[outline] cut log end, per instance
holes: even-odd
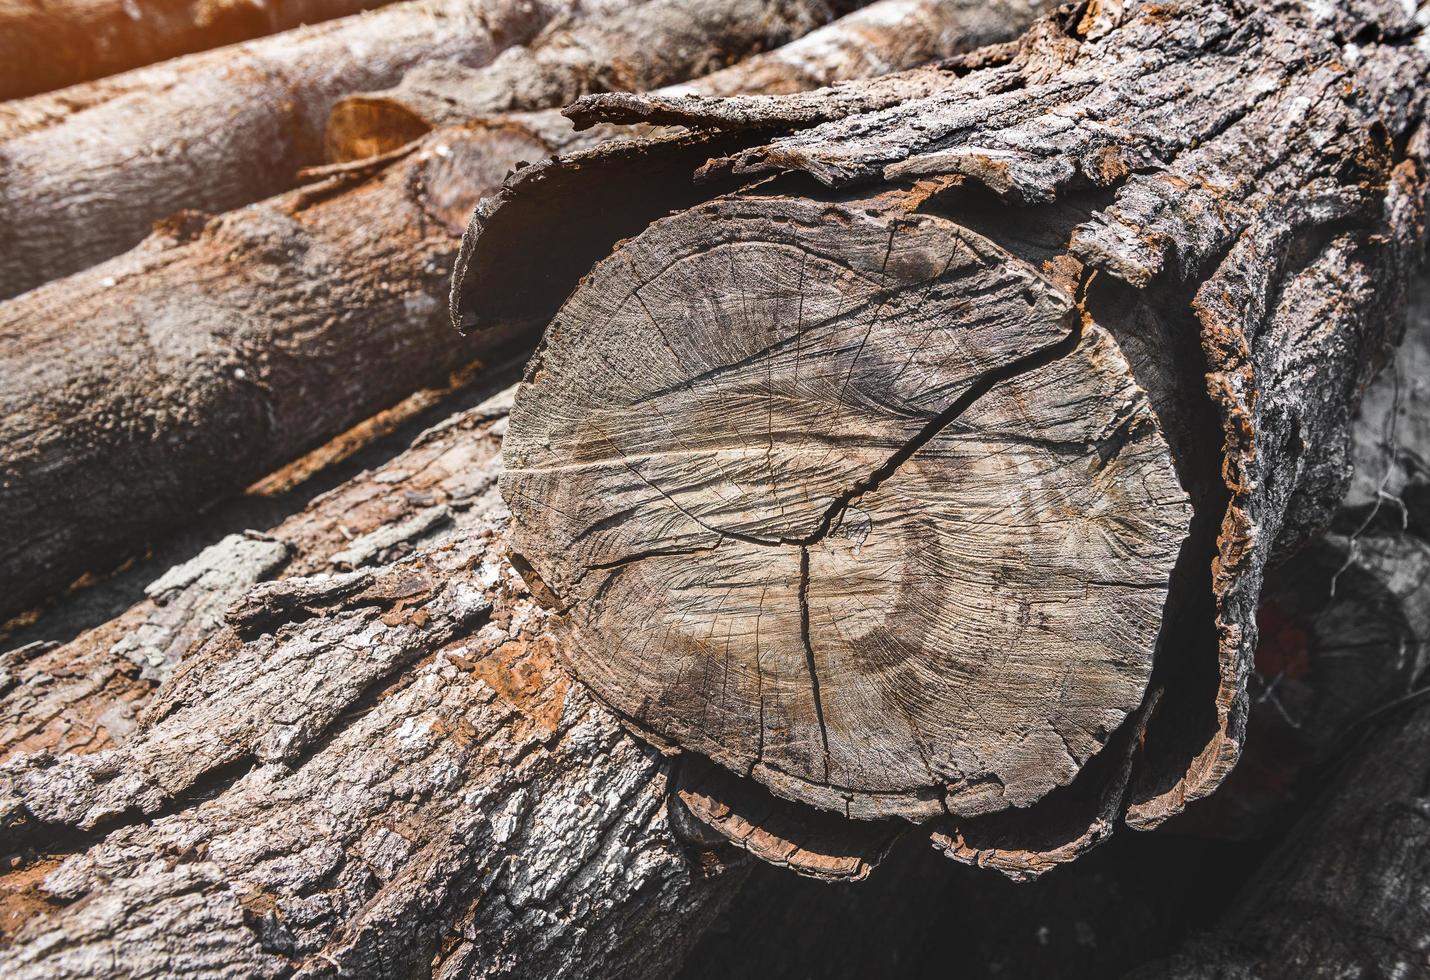
[[[563,610],[570,667],[601,697],[659,740],[703,754],[789,798],[857,818],[971,816],[1030,805],[1071,780],[1144,700],[1170,578],[1191,514],[1153,412],[1111,337],[1083,319],[1073,298],[999,245],[945,218],[919,212],[924,192],[914,187],[858,200],[750,194],[723,199],[657,222],[598,265],[561,309],[518,399],[506,444],[502,491],[513,513],[513,545]]]
[[[371,158],[393,151],[426,134],[434,128],[431,122],[402,101],[377,94],[349,96],[337,102],[329,113],[325,134],[326,160],[342,163]]]

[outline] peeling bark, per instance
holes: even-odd
[[[564,117],[524,113],[438,131],[393,157],[333,168],[311,185],[219,218],[188,214],[169,222],[144,245],[99,267],[40,288],[0,306],[0,447],[0,541],[0,615],[8,615],[142,544],[145,538],[226,492],[234,491],[431,380],[529,330],[527,322],[490,337],[455,343],[440,307],[461,229],[477,199],[495,189],[514,166],[550,155],[554,140],[599,142],[631,135],[614,127],[574,135]],[[773,67],[754,76],[780,86],[846,72],[878,70],[887,51],[885,34],[868,35],[877,57],[857,58],[869,19],[889,18],[892,8],[879,5],[822,29],[782,51],[756,57],[765,65],[804,65],[798,77]],[[935,48],[946,22],[915,20],[905,32],[910,57]],[[659,187],[647,183],[645,205],[660,207]],[[536,124],[552,116],[561,124],[553,131]]]
[[[1245,728],[1258,599],[1266,565],[1323,527],[1346,488],[1349,427],[1362,388],[1402,330],[1407,281],[1423,246],[1427,151],[1424,80],[1430,60],[1427,15],[1399,5],[1091,4],[1042,22],[1003,61],[968,71],[950,65],[790,97],[589,96],[570,110],[575,121],[687,125],[704,135],[578,154],[522,171],[480,209],[468,233],[453,292],[454,319],[465,326],[555,319],[514,417],[509,495],[521,549],[559,606],[575,673],[654,736],[750,772],[778,794],[871,817],[880,811],[844,785],[837,801],[818,787],[828,699],[790,711],[800,780],[757,766],[766,694],[752,627],[760,595],[727,612],[716,601],[731,585],[782,574],[770,556],[737,572],[723,554],[762,542],[801,543],[832,497],[860,508],[862,464],[832,492],[798,458],[742,461],[747,449],[782,446],[786,417],[808,406],[810,432],[857,458],[865,442],[842,437],[844,395],[818,410],[818,375],[799,382],[781,336],[743,346],[757,332],[854,318],[871,281],[876,314],[846,342],[830,340],[834,390],[862,358],[897,368],[921,310],[897,300],[909,284],[944,290],[938,269],[862,262],[801,287],[773,257],[717,288],[712,253],[745,240],[733,212],[768,210],[768,239],[818,259],[821,240],[866,219],[843,211],[902,194],[919,199],[904,223],[888,223],[886,255],[918,254],[923,226],[938,219],[1003,251],[1005,269],[1020,260],[1084,322],[1083,339],[1046,366],[1058,379],[1021,389],[1017,378],[972,404],[999,419],[999,390],[1032,415],[1094,379],[1086,346],[1105,337],[1122,383],[1145,392],[1157,430],[1146,451],[1173,469],[1192,506],[1191,521],[1144,536],[1166,494],[1139,496],[1121,468],[1128,545],[1182,548],[1174,569],[1148,571],[1155,615],[1118,602],[1097,635],[1129,640],[1135,697],[1090,700],[1120,718],[1091,743],[1029,752],[1031,776],[1060,751],[1076,762],[1044,787],[1003,783],[1017,768],[992,766],[987,808],[952,811],[941,835],[951,856],[1021,876],[1037,874],[1105,837],[1119,819],[1148,830],[1214,789],[1235,764]],[[646,692],[635,649],[611,644],[612,629],[645,627],[604,596],[611,568],[627,578],[696,547],[680,580],[649,578],[640,604],[659,634],[663,612],[712,592],[699,613],[716,653],[692,645],[650,666],[665,686]],[[881,692],[857,700],[880,723],[851,723],[838,738],[875,746],[877,770],[955,751],[968,727],[906,746],[880,737]],[[939,406],[896,411],[905,396],[876,366],[849,388],[863,413],[890,412],[894,427],[939,422]],[[708,185],[683,192],[689,213],[654,222],[615,175],[633,171],[676,188],[693,173]],[[1003,458],[1037,471],[1036,454],[1061,438],[1044,421],[993,426]],[[586,230],[560,263],[533,260],[544,239],[536,218],[553,212]],[[1048,583],[1032,576],[976,622],[988,644],[1007,637],[997,625]],[[983,508],[959,506],[991,529],[1041,527],[1024,507]],[[699,269],[687,287],[666,289],[647,253]],[[960,363],[999,351],[942,340],[922,356]],[[951,304],[949,326],[976,330],[988,304]],[[977,771],[941,761],[930,784],[956,784]],[[577,464],[554,470],[542,447],[546,435]],[[831,576],[828,593],[861,595],[857,576]],[[914,539],[890,555],[891,569],[919,561]],[[1060,423],[1092,424],[1086,408],[1049,414]],[[1013,493],[1025,480],[993,476],[980,485]],[[774,703],[803,675],[790,660]],[[1074,498],[1087,475],[1051,484]],[[1051,650],[1084,635],[1051,630]],[[1068,442],[1083,449],[1102,440],[1079,434]],[[1092,393],[1080,406],[1121,404]],[[602,499],[629,506],[600,514]],[[927,686],[928,665],[909,673]]]
[[[0,111],[0,296],[12,296],[120,253],[144,239],[155,222],[183,209],[222,212],[290,189],[300,168],[321,163],[324,120],[333,102],[350,92],[387,87],[418,62],[441,57],[475,67],[534,36],[556,15],[618,9],[620,0],[583,4],[554,0],[416,0],[362,15],[192,56],[4,106]]]
[[[0,99],[12,99],[52,90],[176,57],[353,14],[382,5],[385,0],[282,0],[258,3],[251,0],[209,0],[185,4],[170,2],[40,3],[29,0],[10,0],[0,8]]]
[[[673,93],[724,96],[754,92],[777,94],[809,90],[838,80],[873,76],[1013,39],[1049,4],[1018,0],[999,0],[995,3],[882,0],[806,38],[714,71],[734,53],[769,47],[814,13],[777,5],[772,8],[671,0],[637,7],[609,19],[563,30],[550,29],[525,49],[510,51],[487,68],[474,70],[438,61],[415,69],[393,90],[350,96],[335,105],[328,122],[327,143],[330,159],[350,160],[389,151],[439,126],[465,123],[488,115],[570,102],[581,95],[602,91],[642,91],[699,74],[697,81],[669,89]],[[527,122],[533,130],[558,133],[569,127],[549,113],[545,119]],[[553,150],[573,148],[548,137]]]

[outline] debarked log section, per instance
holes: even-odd
[[[0,106],[0,297],[12,296],[117,255],[141,241],[158,221],[186,208],[215,212],[236,208],[292,188],[299,168],[323,163],[323,126],[332,103],[349,93],[392,85],[413,65],[439,58],[478,66],[537,35],[553,17],[587,13],[580,3],[556,0],[411,0],[375,11],[174,60]],[[601,10],[618,9],[621,0],[608,0]]]
[[[953,857],[1034,875],[1104,836],[1119,818],[1148,829],[1214,789],[1235,762],[1244,731],[1256,602],[1265,565],[1321,526],[1345,489],[1348,424],[1364,384],[1403,329],[1406,280],[1424,241],[1426,29],[1401,11],[1371,23],[1346,8],[1134,3],[1083,7],[1040,23],[1007,59],[972,71],[939,68],[787,98],[591,97],[571,111],[577,123],[639,121],[775,139],[692,166],[708,201],[634,231],[609,182],[629,160],[595,150],[524,171],[478,210],[459,265],[452,305],[462,325],[552,318],[513,415],[504,483],[517,551],[568,634],[563,654],[582,681],[661,743],[704,754],[790,798],[857,817],[940,818],[935,842]],[[555,210],[583,223],[587,235],[557,261],[535,263],[530,217]],[[690,144],[652,142],[641,151],[676,168]]]

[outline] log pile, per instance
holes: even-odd
[[[949,965],[922,940],[951,919],[980,923],[971,975],[1414,976],[1423,963],[1423,673],[1430,655],[1430,282],[1421,274],[1430,188],[1430,6],[1390,3],[883,0],[861,9],[820,0],[440,4],[416,0],[0,106],[0,347],[0,618],[0,731],[0,961],[18,976],[681,977],[930,974]]]

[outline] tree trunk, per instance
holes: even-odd
[[[585,23],[569,31],[551,31],[524,50],[512,50],[482,70],[437,61],[416,68],[393,90],[352,95],[336,104],[328,119],[327,144],[330,159],[344,161],[388,152],[439,126],[465,123],[492,114],[565,103],[593,91],[644,91],[673,80],[704,76],[671,92],[723,96],[756,92],[776,94],[807,90],[844,79],[863,78],[1016,38],[1049,3],[1020,0],[977,3],[966,0],[903,0],[897,3],[877,3],[808,38],[715,72],[730,52],[773,46],[769,33],[781,27],[774,15],[745,10],[738,4],[701,4],[683,0],[663,0],[634,8],[606,21]]]
[[[0,305],[0,447],[0,536],[0,616],[16,613],[85,572],[123,554],[218,496],[241,487],[452,368],[491,353],[526,328],[456,343],[441,307],[461,228],[479,196],[494,191],[512,167],[549,155],[553,140],[601,140],[623,134],[612,127],[576,135],[561,116],[548,141],[535,126],[547,116],[532,115],[436,132],[398,158],[342,168],[311,186],[220,218],[184,216],[138,250]],[[801,49],[809,78],[878,64],[851,57],[849,33],[837,23],[815,34]],[[845,40],[840,45],[820,46],[825,30]]]
[[[361,12],[383,4],[384,0],[281,0],[275,3],[256,3],[251,0],[220,0],[216,3],[192,4],[153,1],[126,5],[120,2],[83,3],[79,2],[38,3],[33,0],[10,0],[0,8],[0,99],[12,99],[52,90],[168,59]]]
[[[416,0],[369,14],[184,58],[8,106],[0,111],[0,296],[10,296],[87,267],[132,247],[149,233],[154,222],[183,209],[221,212],[289,189],[301,167],[322,163],[323,126],[331,104],[348,93],[391,85],[416,63],[438,57],[476,66],[535,36],[552,17],[585,9],[573,0]],[[622,0],[600,0],[597,12],[618,8]]]
[[[670,827],[665,790],[672,764],[641,744],[556,669],[546,619],[500,554],[505,513],[495,488],[506,407],[498,398],[428,431],[406,454],[331,493],[269,533],[225,542],[153,584],[147,622],[111,648],[110,657],[169,674],[131,732],[114,732],[104,749],[56,756],[53,750],[12,756],[0,777],[4,852],[31,848],[31,857],[0,884],[6,907],[27,912],[0,958],[19,978],[112,975],[405,977],[430,970],[435,976],[666,976],[743,875],[715,853],[694,862]],[[168,632],[156,647],[153,620],[171,610],[220,607],[219,593],[240,595],[221,620],[190,617],[184,638]],[[249,588],[213,581],[216,567],[261,583]]]
[[[453,312],[463,326],[552,320],[512,416],[503,486],[523,574],[559,615],[563,653],[579,679],[654,739],[703,754],[793,800],[863,818],[942,819],[937,840],[952,858],[1033,876],[1104,838],[1118,818],[1148,830],[1213,790],[1234,765],[1244,736],[1258,601],[1266,563],[1322,527],[1346,487],[1349,423],[1362,388],[1402,328],[1407,280],[1424,241],[1427,30],[1402,9],[1133,3],[1092,5],[1041,23],[1006,61],[964,74],[940,68],[782,99],[594,95],[571,110],[575,120],[688,125],[749,148],[696,153],[690,139],[589,152],[521,171],[479,209],[459,260]],[[539,261],[540,215],[557,213],[586,232],[577,245]],[[664,166],[670,194],[626,195]],[[710,186],[693,194],[678,176],[698,171]]]

